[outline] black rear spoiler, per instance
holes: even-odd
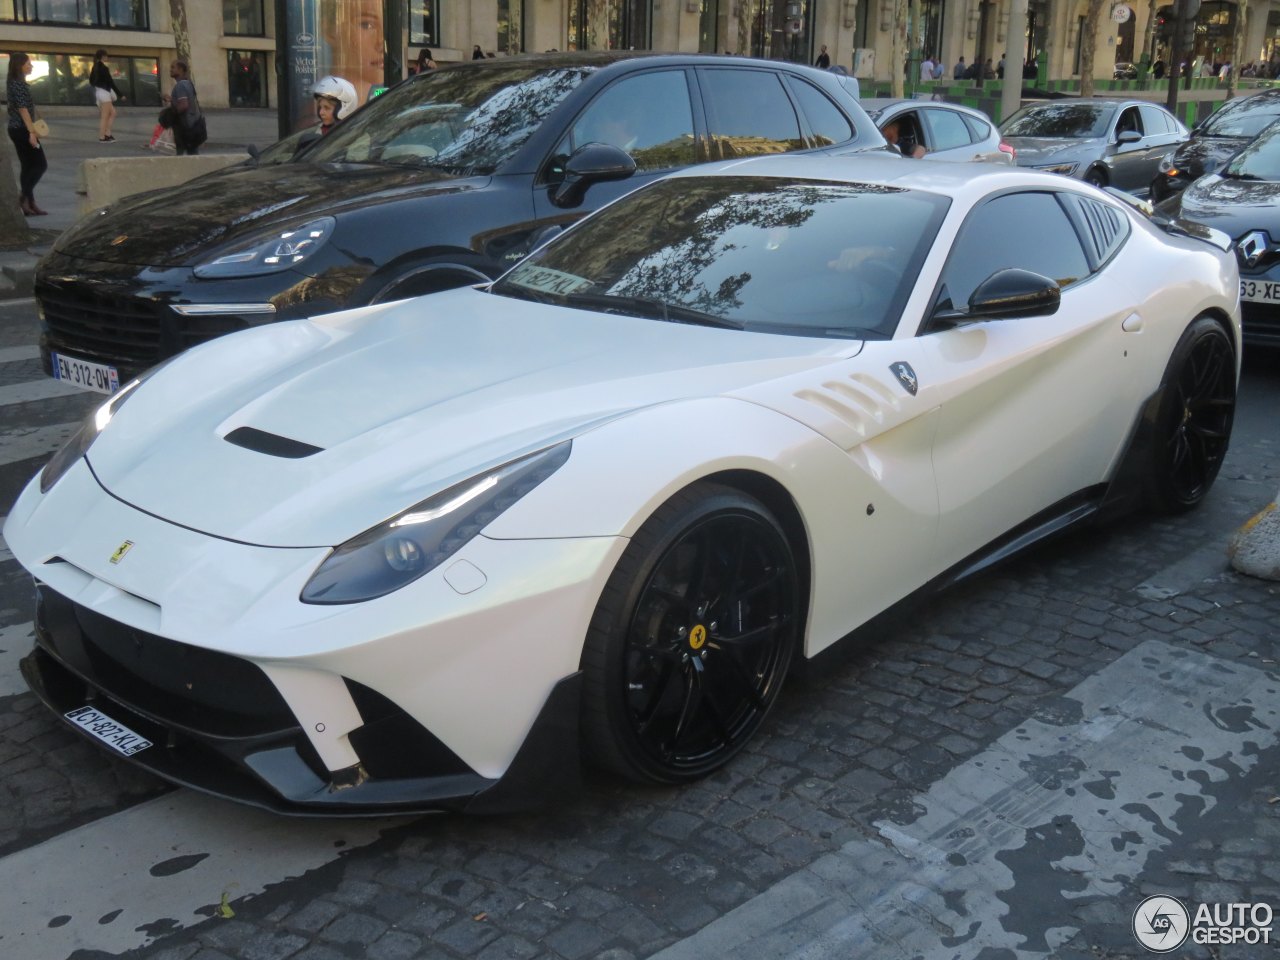
[[[1158,211],[1149,201],[1141,199],[1112,187],[1107,187],[1106,192],[1115,198],[1121,200],[1142,214],[1155,225],[1167,233],[1193,238],[1210,244],[1225,252],[1231,249],[1234,241],[1226,233],[1195,221],[1171,217]]]

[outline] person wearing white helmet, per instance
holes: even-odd
[[[337,76],[325,76],[316,81],[313,87],[313,96],[316,106],[316,114],[319,121],[321,135],[327,134],[337,122],[345,118],[357,108],[358,104],[355,88],[349,81]]]

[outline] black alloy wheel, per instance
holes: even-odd
[[[1182,512],[1196,507],[1206,496],[1217,475],[1228,448],[1236,401],[1236,370],[1234,345],[1221,324],[1209,317],[1200,317],[1189,326],[1175,348],[1168,365],[1157,415],[1155,461],[1149,481],[1148,498],[1153,507],[1168,513]]]
[[[702,482],[673,497],[646,522],[627,548],[601,597],[584,649],[584,733],[589,753],[600,764],[633,780],[681,784],[701,777],[725,764],[756,732],[774,702],[788,669],[799,636],[799,582],[788,539],[773,515],[756,500],[730,488]]]
[[[1106,187],[1108,183],[1108,178],[1105,172],[1101,168],[1093,167],[1086,172],[1083,178],[1085,182],[1093,185],[1101,189]]]

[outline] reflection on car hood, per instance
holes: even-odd
[[[1250,138],[1193,136],[1191,139],[1180,145],[1174,155],[1175,164],[1194,178],[1217,168],[1243,146],[1250,142]]]
[[[279,223],[297,224],[299,217],[329,215],[347,206],[459,185],[460,181],[443,171],[387,165],[350,165],[290,163],[259,168],[235,167],[173,187],[128,198],[101,211],[88,215],[58,240],[56,250],[75,257],[143,266],[179,266],[201,261],[213,247],[229,242],[251,241]]]
[[[747,333],[545,306],[465,289],[413,300],[263,327],[220,339],[182,355],[131,396],[89,451],[89,462],[103,486],[120,499],[161,518],[218,536],[268,546],[336,545],[482,469],[651,405],[722,393],[849,355],[860,346],[855,342]],[[321,449],[296,459],[243,448],[223,438],[241,427]]]
[[[1021,166],[1030,166],[1074,159],[1081,153],[1100,152],[1103,141],[1099,138],[1061,138],[1009,137],[1005,136],[1004,140],[1016,149],[1016,163]]]
[[[1158,208],[1162,212],[1199,222],[1222,231],[1235,240],[1252,230],[1266,230],[1275,239],[1280,239],[1280,182],[1225,179],[1215,174],[1201,178]]]

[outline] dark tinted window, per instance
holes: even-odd
[[[774,73],[760,70],[706,69],[699,72],[707,112],[713,157],[732,158],[805,149],[796,113],[779,77]]]
[[[668,70],[627,76],[614,83],[592,102],[572,125],[567,153],[587,142],[609,143],[627,151],[641,170],[654,170],[685,166],[695,162],[695,144],[692,113],[685,72]]]
[[[848,141],[853,135],[853,129],[844,114],[828,98],[825,94],[806,82],[792,78],[791,87],[815,139],[814,146],[827,146]]]
[[[1143,124],[1137,107],[1130,107],[1125,109],[1117,120],[1115,131],[1117,135],[1121,133],[1130,131],[1142,134],[1144,130]]]
[[[645,187],[598,212],[516,266],[492,288],[494,293],[661,321],[697,323],[803,336],[888,338],[895,332],[902,309],[950,202],[940,195],[878,185],[755,176],[675,177]]]
[[[1065,287],[1087,276],[1089,269],[1081,244],[1067,216],[1053,195],[1048,193],[1018,193],[995,198],[975,210],[962,227],[943,273],[943,284],[937,302],[950,301],[952,306],[963,309],[976,287],[996,271],[1009,267],[1022,268],[1053,279]]]
[[[1280,116],[1280,99],[1272,96],[1256,96],[1229,101],[1208,119],[1201,131],[1209,136],[1234,137],[1255,137]]]
[[[969,145],[971,141],[969,130],[961,116],[955,112],[939,109],[923,110],[931,130],[933,142],[932,150],[946,150]]]
[[[1007,137],[1094,138],[1104,136],[1115,110],[1114,104],[1082,103],[1063,102],[1027,106],[1019,110],[1000,127],[1001,133]]]

